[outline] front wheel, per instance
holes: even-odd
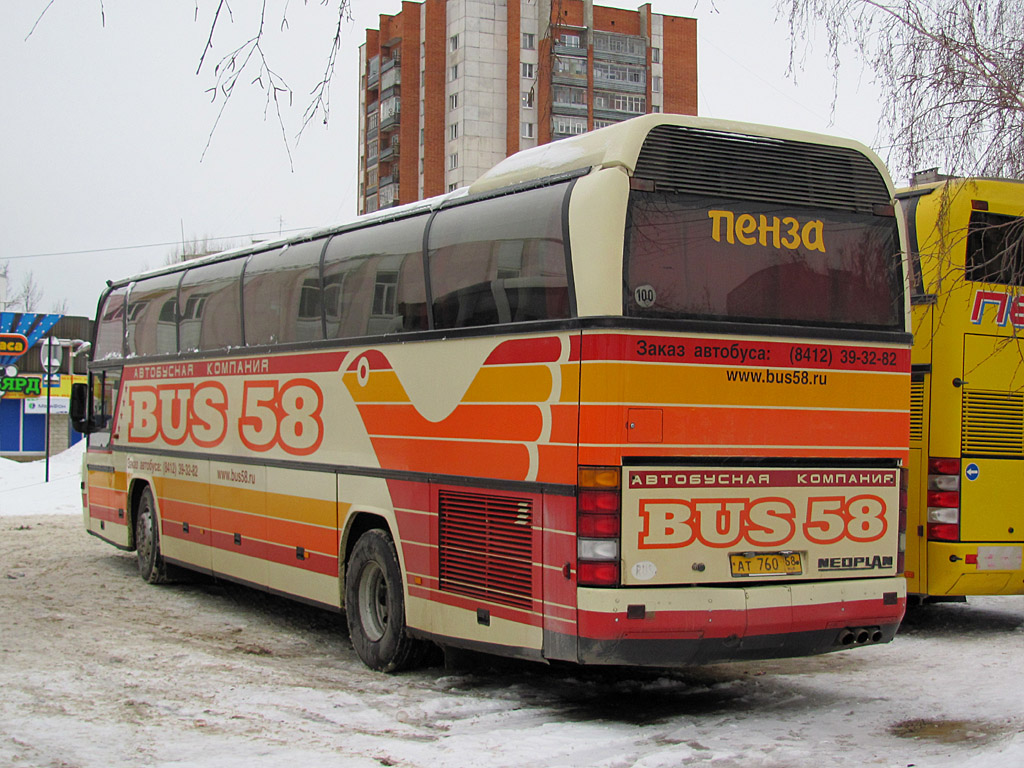
[[[146,487],[141,494],[135,517],[135,541],[138,567],[141,576],[146,582],[154,584],[167,582],[166,566],[160,552],[159,528],[154,499],[150,488]]]
[[[374,529],[363,534],[356,543],[346,569],[345,590],[345,608],[351,641],[359,658],[370,668],[386,672],[395,672],[415,666],[423,657],[424,643],[409,637],[406,631],[404,604],[404,592],[399,563],[393,543],[386,531]]]

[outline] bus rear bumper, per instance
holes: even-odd
[[[578,589],[579,620],[578,661],[585,664],[621,664],[664,667],[693,665],[720,661],[765,659],[817,654],[891,641],[906,609],[906,585],[902,576],[826,583],[794,583],[746,587],[629,589]]]
[[[975,543],[946,543],[931,540],[928,544],[928,594],[958,596],[983,595],[1007,595],[1024,594],[1024,545],[1019,544]]]

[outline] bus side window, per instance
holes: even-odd
[[[129,296],[126,338],[128,356],[144,356],[158,354],[175,354],[178,350],[177,331],[174,310],[180,277],[180,273],[171,273],[133,283]]]
[[[121,376],[121,371],[108,370],[92,374],[92,414],[96,430],[88,436],[88,444],[90,448],[106,448],[110,445],[115,416]]]
[[[462,205],[441,211],[431,224],[428,253],[435,328],[453,328],[568,318],[570,314],[565,250],[562,233],[562,210],[567,184],[553,186]]]
[[[967,242],[966,267],[966,280],[1020,286],[1024,283],[1024,218],[973,210],[970,218]]]
[[[325,254],[323,274],[323,294],[328,338],[347,338],[424,330],[428,327],[422,253],[423,232],[427,221],[427,216],[418,216],[386,224],[342,233],[332,238]]]
[[[300,243],[281,249],[253,254],[245,270],[243,296],[244,328],[246,345],[277,344],[322,339],[319,275],[319,261],[325,240]]]
[[[240,278],[244,259],[233,259],[225,262],[210,264],[188,270],[182,280],[179,293],[180,311],[180,352],[221,349],[242,345],[240,293]]]
[[[127,287],[121,287],[108,294],[99,313],[97,321],[96,344],[91,358],[97,362],[107,359],[122,358],[123,352],[125,329],[125,310]]]

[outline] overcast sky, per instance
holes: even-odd
[[[333,12],[317,3],[290,3],[288,30],[279,34],[281,2],[270,1],[266,53],[293,90],[291,106],[284,104],[284,129],[291,157],[272,106],[268,113],[263,93],[242,83],[214,131],[220,105],[210,100],[214,63],[253,33],[255,3],[234,4],[235,19],[218,32],[202,72],[196,74],[216,2],[139,3],[128,0],[56,0],[29,36],[48,0],[21,0],[6,5],[0,30],[3,112],[0,122],[0,261],[9,261],[13,291],[30,270],[45,294],[38,309],[48,311],[64,299],[69,313],[93,316],[104,282],[162,265],[183,240],[208,239],[225,248],[296,230],[346,222],[355,216],[358,46],[381,12],[398,13],[401,0],[353,0],[353,20],[344,24],[343,46],[332,86],[330,124],[314,123],[297,139],[310,91],[322,75],[334,30]],[[654,12],[697,17],[700,115],[787,126],[854,138],[874,146],[879,116],[877,91],[854,63],[845,68],[834,114],[831,76],[821,47],[794,82],[787,75],[789,47],[786,24],[775,22],[772,4],[763,0],[708,2],[653,0]],[[601,4],[634,9],[641,3],[606,0]]]

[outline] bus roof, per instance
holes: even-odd
[[[658,113],[638,116],[607,127],[521,151],[500,162],[469,186],[430,198],[362,215],[346,223],[311,229],[297,235],[250,244],[108,282],[110,288],[126,286],[135,281],[215,262],[313,240],[383,222],[429,212],[462,199],[497,193],[504,189],[535,183],[569,174],[619,166],[632,176],[646,136],[657,126],[676,126],[714,133],[740,135],[853,149],[862,154],[876,167],[891,190],[892,185],[886,168],[871,150],[857,141],[821,134],[763,125],[691,116]]]
[[[647,134],[656,126],[671,125],[711,132],[756,136],[765,138],[850,148],[865,154],[883,174],[887,182],[889,178],[884,165],[870,149],[857,141],[820,134],[770,126],[700,117],[659,113],[639,116],[607,127],[521,151],[498,163],[469,187],[470,194],[476,195],[583,168],[623,167],[630,175],[635,170],[637,159]]]

